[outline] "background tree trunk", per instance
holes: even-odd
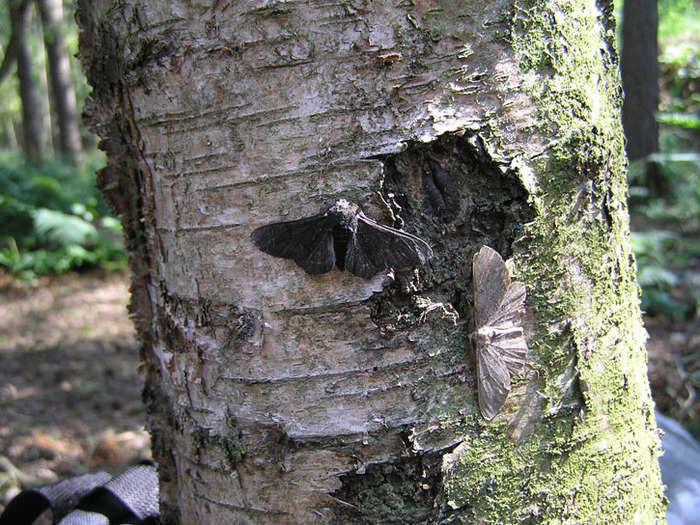
[[[20,95],[22,103],[22,110],[23,146],[25,155],[31,160],[38,160],[41,155],[42,122],[36,83],[32,73],[32,63],[31,54],[24,36],[27,16],[27,2],[12,1],[10,5],[10,16],[12,28],[12,34],[15,38],[15,48]]]
[[[47,74],[47,59],[44,46],[40,39],[33,39],[29,48],[31,53],[33,74],[37,80],[37,85],[39,106],[38,108],[41,133],[41,151],[54,156],[58,150],[58,134],[54,132],[57,126],[57,122],[52,112],[53,105]],[[31,26],[30,31],[38,33],[40,29],[40,22],[38,12],[31,12],[32,16],[28,21]]]
[[[622,80],[625,93],[623,108],[623,124],[627,140],[626,149],[630,160],[642,159],[658,151],[658,124],[656,120],[656,112],[659,104],[658,29],[658,15],[657,0],[641,0],[633,2],[625,2],[623,6],[621,65],[622,73]],[[668,184],[656,163],[649,161],[646,167],[646,186],[655,193],[667,193]]]
[[[81,154],[81,144],[77,118],[75,93],[70,78],[69,63],[61,34],[62,12],[61,0],[38,0],[37,3],[41,17],[48,63],[49,83],[51,91],[51,98],[58,130],[58,144],[56,150],[75,164],[79,163]]]
[[[18,25],[19,19],[24,16],[29,0],[14,0],[8,4],[10,8],[10,18],[11,32],[10,37],[5,48],[2,63],[0,63],[0,84],[10,72],[12,67],[15,63],[17,56],[17,42],[22,33],[17,33],[16,31],[23,28],[23,25]]]
[[[94,92],[89,112],[109,159],[99,181],[124,223],[133,274],[131,309],[141,341],[150,429],[161,482],[161,512],[166,523],[303,523],[568,522],[589,523],[663,520],[658,460],[659,446],[646,374],[644,340],[628,229],[619,82],[610,4],[599,2],[509,2],[318,4],[239,2],[209,8],[188,2],[123,0],[117,4],[80,2],[81,56]],[[312,278],[291,261],[265,256],[248,240],[257,226],[312,215],[341,196],[361,204],[368,215],[428,239],[436,254],[425,268],[365,280],[337,271]],[[483,243],[512,258],[513,275],[528,287],[530,359],[528,371],[517,377],[502,413],[487,424],[476,406],[473,351],[468,340],[473,316],[471,259]]]

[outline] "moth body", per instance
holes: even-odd
[[[333,245],[335,256],[335,265],[341,270],[345,270],[345,258],[349,243],[353,235],[357,230],[358,217],[362,212],[358,205],[341,198],[323,214],[331,218],[336,224],[333,228]]]

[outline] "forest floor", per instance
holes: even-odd
[[[105,470],[114,473],[132,461],[150,457],[150,439],[144,428],[145,411],[141,403],[142,378],[137,373],[138,352],[134,329],[127,315],[128,277],[125,273],[103,273],[41,278],[30,284],[20,283],[4,275],[0,276],[0,506],[4,504],[23,486],[53,481],[88,471]]]
[[[137,374],[138,350],[133,327],[127,315],[128,277],[125,273],[92,273],[39,279],[31,284],[19,283],[8,276],[0,275],[0,508],[16,493],[20,486],[52,481],[91,470],[118,471],[129,463],[149,456],[149,439],[144,427],[145,412],[141,402],[142,378]],[[649,376],[658,410],[685,424],[697,425],[700,405],[692,376],[700,373],[700,318],[677,324],[663,319],[646,318],[646,326],[649,333]]]

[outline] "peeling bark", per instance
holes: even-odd
[[[645,368],[644,340],[628,235],[617,62],[606,12],[593,1],[572,3],[502,2],[341,3],[241,2],[206,7],[188,2],[80,2],[81,56],[94,90],[90,116],[109,158],[99,183],[124,222],[133,274],[131,309],[140,335],[150,429],[161,482],[161,509],[165,523],[396,523],[554,521],[661,519],[662,512],[657,439]],[[292,261],[266,256],[249,241],[250,232],[261,225],[310,216],[341,197],[360,204],[369,216],[428,240],[435,255],[421,270],[381,274],[368,281],[340,271],[310,277]],[[469,339],[473,317],[471,259],[485,243],[510,260],[511,270],[528,288],[530,362],[526,372],[516,377],[503,410],[490,424],[481,418],[476,402],[474,358]]]

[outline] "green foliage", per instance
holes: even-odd
[[[110,269],[124,268],[126,260],[121,243],[121,227],[119,221],[109,215],[109,211],[95,186],[94,173],[104,161],[102,157],[93,156],[87,159],[85,167],[80,169],[56,161],[35,165],[25,162],[21,156],[11,153],[0,153],[0,222],[3,226],[0,242],[0,265],[21,278],[26,279],[49,273],[62,273],[79,267],[94,266]]]
[[[658,28],[661,99],[658,116],[660,153],[631,164],[629,170],[630,194],[630,209],[633,231],[632,242],[638,264],[638,280],[642,290],[642,307],[650,314],[667,316],[678,321],[698,314],[700,307],[700,157],[697,131],[700,127],[698,112],[700,97],[696,86],[700,75],[700,15],[695,0],[658,0],[659,24]],[[656,195],[647,189],[645,178],[647,160],[654,162],[667,182],[668,194]],[[616,2],[616,7],[621,9],[621,3]]]
[[[675,114],[662,117],[662,122],[672,119],[674,124],[697,130],[698,126],[697,107],[700,102],[700,95],[697,90],[697,83],[700,76],[700,13],[694,0],[659,0],[659,29],[658,33],[660,53],[659,60],[661,73],[662,99],[662,107]],[[679,118],[678,113],[686,113],[683,118]]]
[[[673,258],[686,256],[681,237],[669,231],[653,230],[651,231],[632,234],[631,240],[638,262],[638,281],[643,290],[642,299],[642,308],[652,314],[663,314],[676,320],[681,320],[688,314],[689,306],[686,302],[679,301],[672,296],[672,290],[680,284],[684,277],[681,272],[668,269],[669,261],[679,262]],[[700,296],[696,296],[695,303],[700,302]]]
[[[700,30],[700,14],[697,9],[696,0],[658,0],[659,23],[658,36],[660,41],[667,41],[671,39],[682,39],[686,40],[689,35],[697,35]],[[669,49],[667,45],[663,52],[669,56],[675,56],[676,49]]]
[[[694,114],[676,113],[662,113],[658,115],[658,122],[665,124],[675,126],[691,130],[700,130],[700,117]]]
[[[650,197],[646,188],[642,184],[643,162],[633,164],[630,168],[630,188],[633,223],[639,226],[631,238],[638,264],[638,281],[643,290],[642,307],[651,314],[662,314],[679,321],[685,317],[696,313],[700,307],[700,227],[700,179],[697,159],[680,162],[673,160],[673,156],[658,156],[656,160],[662,173],[668,180],[671,190],[668,195]]]

